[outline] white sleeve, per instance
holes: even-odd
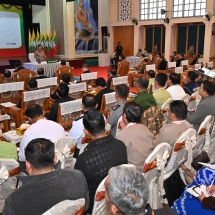
[[[19,160],[21,161],[25,161],[26,160],[25,155],[25,149],[28,143],[29,143],[27,135],[24,135],[21,141],[20,145],[19,156]]]

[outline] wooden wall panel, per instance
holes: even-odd
[[[118,42],[121,42],[121,44],[123,48],[123,54],[125,57],[128,56],[132,56],[136,54],[135,52],[134,54],[134,26],[117,26],[115,27],[114,28],[114,50],[115,52],[115,48]]]

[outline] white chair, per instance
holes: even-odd
[[[75,200],[65,200],[58,203],[49,209],[49,210],[42,214],[43,215],[69,215],[82,215],[84,211],[85,207],[85,199],[83,198]]]
[[[86,82],[87,85],[91,85],[95,84],[95,80],[97,79],[97,73],[99,72],[92,72],[88,73],[85,73],[81,74],[81,82]]]
[[[108,93],[103,95],[101,105],[100,112],[101,112],[105,115],[107,115],[112,109],[115,105],[115,104],[117,101],[115,97],[115,92],[111,92],[113,93]]]
[[[123,84],[127,84],[128,82],[128,76],[119,76],[121,77],[112,78],[112,80],[110,88],[111,89],[115,90],[116,85]]]
[[[64,169],[73,169],[74,165],[73,160],[73,154],[75,150],[77,141],[75,138],[71,137],[61,137],[59,138],[51,141],[55,144],[55,152],[57,156],[57,160],[56,164],[59,160],[61,163],[61,168]]]
[[[121,116],[118,121],[117,124],[116,135],[116,137],[121,130],[120,125],[120,124],[122,121],[122,116]]]
[[[188,64],[188,60],[185,60],[181,61],[181,66],[187,66]]]
[[[167,160],[170,156],[172,148],[168,143],[162,143],[157,146],[147,158],[144,165],[143,170],[143,175],[145,178],[148,184],[149,188],[149,199],[148,201],[152,208],[154,209],[158,209],[163,207],[162,204],[166,202],[161,200],[164,193],[163,190],[163,185],[164,167],[166,164]]]
[[[186,95],[181,96],[180,100],[184,101],[187,105],[189,103],[190,95],[188,94],[184,94]]]
[[[37,79],[36,78],[37,84],[38,89],[50,87],[56,88],[57,86],[57,77],[50,77],[52,78]]]
[[[175,68],[176,66],[176,62],[168,62],[168,68]]]
[[[152,65],[146,65],[146,72],[150,70],[154,70],[155,72],[155,66],[157,65],[153,64],[150,64]]]
[[[0,161],[0,200],[0,212],[1,214],[4,206],[5,199],[11,194],[11,193],[15,191],[17,184],[17,180],[16,175],[18,175],[20,171],[19,164],[16,160],[12,159],[5,159],[1,158]]]
[[[161,107],[162,112],[163,110],[164,120],[164,124],[168,124],[169,122],[168,111],[170,107],[170,103],[175,100],[171,99],[173,98],[170,98],[164,103],[163,104]]]
[[[186,181],[182,171],[181,166],[183,164],[189,169],[191,169],[192,157],[192,151],[196,144],[196,130],[192,128],[190,128],[182,134],[178,139],[174,145],[171,156],[167,163],[165,168],[164,169],[164,181],[168,179],[177,169],[179,169],[180,175],[185,185],[186,183]]]
[[[75,99],[78,99],[82,98],[87,90],[86,82],[81,82],[83,83],[72,84],[68,85],[69,89],[69,96]]]
[[[197,142],[195,148],[193,150],[193,158],[197,157],[203,150],[208,153],[210,144],[210,131],[213,124],[214,117],[210,115],[208,115],[201,124],[198,130],[197,135]]]
[[[183,67],[175,67],[175,73],[179,74],[182,73],[183,73]]]
[[[212,128],[212,129],[210,137],[210,143],[209,148],[208,155],[210,159],[210,163],[211,163],[215,162],[215,127],[214,122]]]
[[[188,110],[190,111],[194,111],[196,110],[198,105],[201,100],[202,97],[199,95],[199,91],[198,90],[191,95],[189,100],[190,100],[187,105],[188,106]]]
[[[32,61],[32,63],[35,62],[36,62],[36,58],[34,57],[34,53],[30,53],[29,52],[28,57],[31,63]]]

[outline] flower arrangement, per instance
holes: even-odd
[[[195,50],[194,52],[195,48],[193,44],[189,47],[189,48],[187,52],[187,54],[192,55],[196,54],[195,53]]]

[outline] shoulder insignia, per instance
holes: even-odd
[[[114,111],[115,111],[122,105],[116,104],[118,105],[116,105],[111,109]]]

